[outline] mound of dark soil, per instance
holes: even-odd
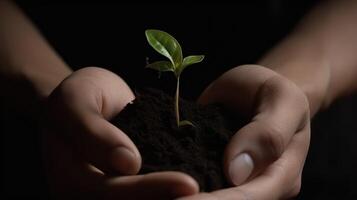
[[[180,106],[181,120],[189,120],[196,126],[194,127],[189,125],[178,128],[175,121],[174,104],[174,99],[170,96],[158,90],[152,89],[146,89],[136,94],[136,99],[125,107],[121,113],[111,121],[127,134],[135,144],[140,152],[143,160],[140,174],[151,172],[162,171],[179,171],[187,173],[196,179],[200,186],[200,191],[210,191],[226,187],[228,186],[222,167],[223,153],[226,145],[231,137],[242,125],[242,119],[230,113],[222,107],[214,105],[203,106],[196,103],[180,99]]]

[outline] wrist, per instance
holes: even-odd
[[[303,92],[308,97],[311,115],[312,117],[320,110],[328,106],[332,101],[333,97],[330,90],[331,74],[331,69],[329,61],[326,57],[322,48],[314,47],[316,48],[305,48],[298,45],[299,41],[287,41],[289,42],[284,42],[270,52],[262,59],[258,63],[273,70],[287,78],[296,84]]]
[[[309,102],[310,112],[312,118],[318,111],[326,108],[332,101],[332,97],[330,93],[330,85],[331,79],[330,66],[327,62],[320,60],[304,62],[295,62],[287,63],[282,67],[275,70],[277,72],[290,80],[296,84],[306,96]],[[305,72],[304,68],[310,69]]]
[[[27,67],[23,67],[20,73],[20,77],[21,77],[33,87],[35,94],[39,99],[43,99],[47,98],[54,89],[68,76],[72,73],[72,71],[67,65],[63,64],[53,64],[50,66],[44,66],[44,67],[37,65],[36,68],[31,66]]]
[[[36,119],[41,113],[43,106],[44,102],[48,96],[57,85],[72,72],[69,68],[63,68],[61,69],[57,69],[49,73],[40,72],[33,68],[32,72],[24,70],[19,70],[7,71],[6,73],[2,72],[0,74],[0,88],[2,92],[0,96],[3,101],[3,103],[10,112],[13,112]]]

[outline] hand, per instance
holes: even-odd
[[[190,176],[177,172],[168,172],[152,173],[145,175],[135,175],[141,167],[141,157],[133,142],[120,130],[107,121],[119,113],[126,105],[134,99],[134,95],[124,81],[114,74],[101,68],[90,67],[76,71],[62,82],[49,97],[48,102],[46,119],[49,125],[44,132],[45,159],[47,166],[50,186],[54,197],[62,199],[86,198],[93,199],[170,199],[198,193],[198,185]]]
[[[310,128],[309,105],[306,96],[295,84],[271,70],[257,65],[244,65],[228,71],[210,85],[199,98],[199,102],[205,104],[219,102],[236,110],[252,117],[252,121],[242,128],[234,135],[226,148],[224,159],[224,170],[228,179],[235,187],[216,191],[209,193],[202,193],[181,199],[188,200],[215,199],[219,200],[238,199],[270,200],[277,199],[287,199],[297,195],[301,185],[301,175],[304,163],[308,150],[310,138]]]

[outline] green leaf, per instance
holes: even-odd
[[[174,67],[175,68],[179,67],[182,63],[183,58],[182,55],[182,51],[181,47],[178,42],[174,37],[167,33],[163,31],[151,29],[150,30],[146,30],[145,33],[147,40],[152,47],[159,53],[169,59]]]
[[[170,71],[174,71],[174,69],[171,63],[172,62],[166,61],[156,61],[158,62],[154,62],[147,65],[146,68],[148,68],[156,70],[161,72]]]
[[[184,126],[191,125],[189,126],[196,127],[193,123],[187,120],[184,120],[179,122],[179,127]]]
[[[178,71],[178,75],[182,74],[181,73],[186,67],[191,65],[194,64],[201,62],[204,58],[204,55],[191,55],[193,56],[188,56],[184,58],[182,65],[179,67]]]
[[[201,62],[204,58],[204,55],[191,55],[193,56],[189,56],[185,57],[183,61],[182,66],[186,66]]]

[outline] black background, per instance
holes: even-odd
[[[183,98],[194,100],[207,85],[225,71],[240,64],[253,63],[290,31],[298,21],[316,2],[312,1],[274,1],[239,1],[239,3],[194,3],[190,2],[176,3],[94,3],[34,2],[19,1],[18,3],[39,28],[52,45],[73,69],[89,66],[98,66],[112,70],[126,80],[133,89],[147,86],[160,88],[169,93],[173,93],[175,80],[173,75],[165,73],[158,79],[157,73],[144,68],[146,56],[152,61],[161,59],[148,45],[143,32],[149,28],[165,30],[175,36],[182,45],[184,55],[199,54],[207,55],[204,62],[185,70],[182,76],[181,89]],[[356,199],[357,157],[357,126],[355,122],[357,109],[355,104],[357,97],[349,97],[339,101],[330,108],[316,116],[312,124],[312,143],[303,176],[303,187],[298,199]],[[42,166],[37,128],[33,119],[1,104],[1,191],[6,198],[31,197],[44,200],[48,194]]]

